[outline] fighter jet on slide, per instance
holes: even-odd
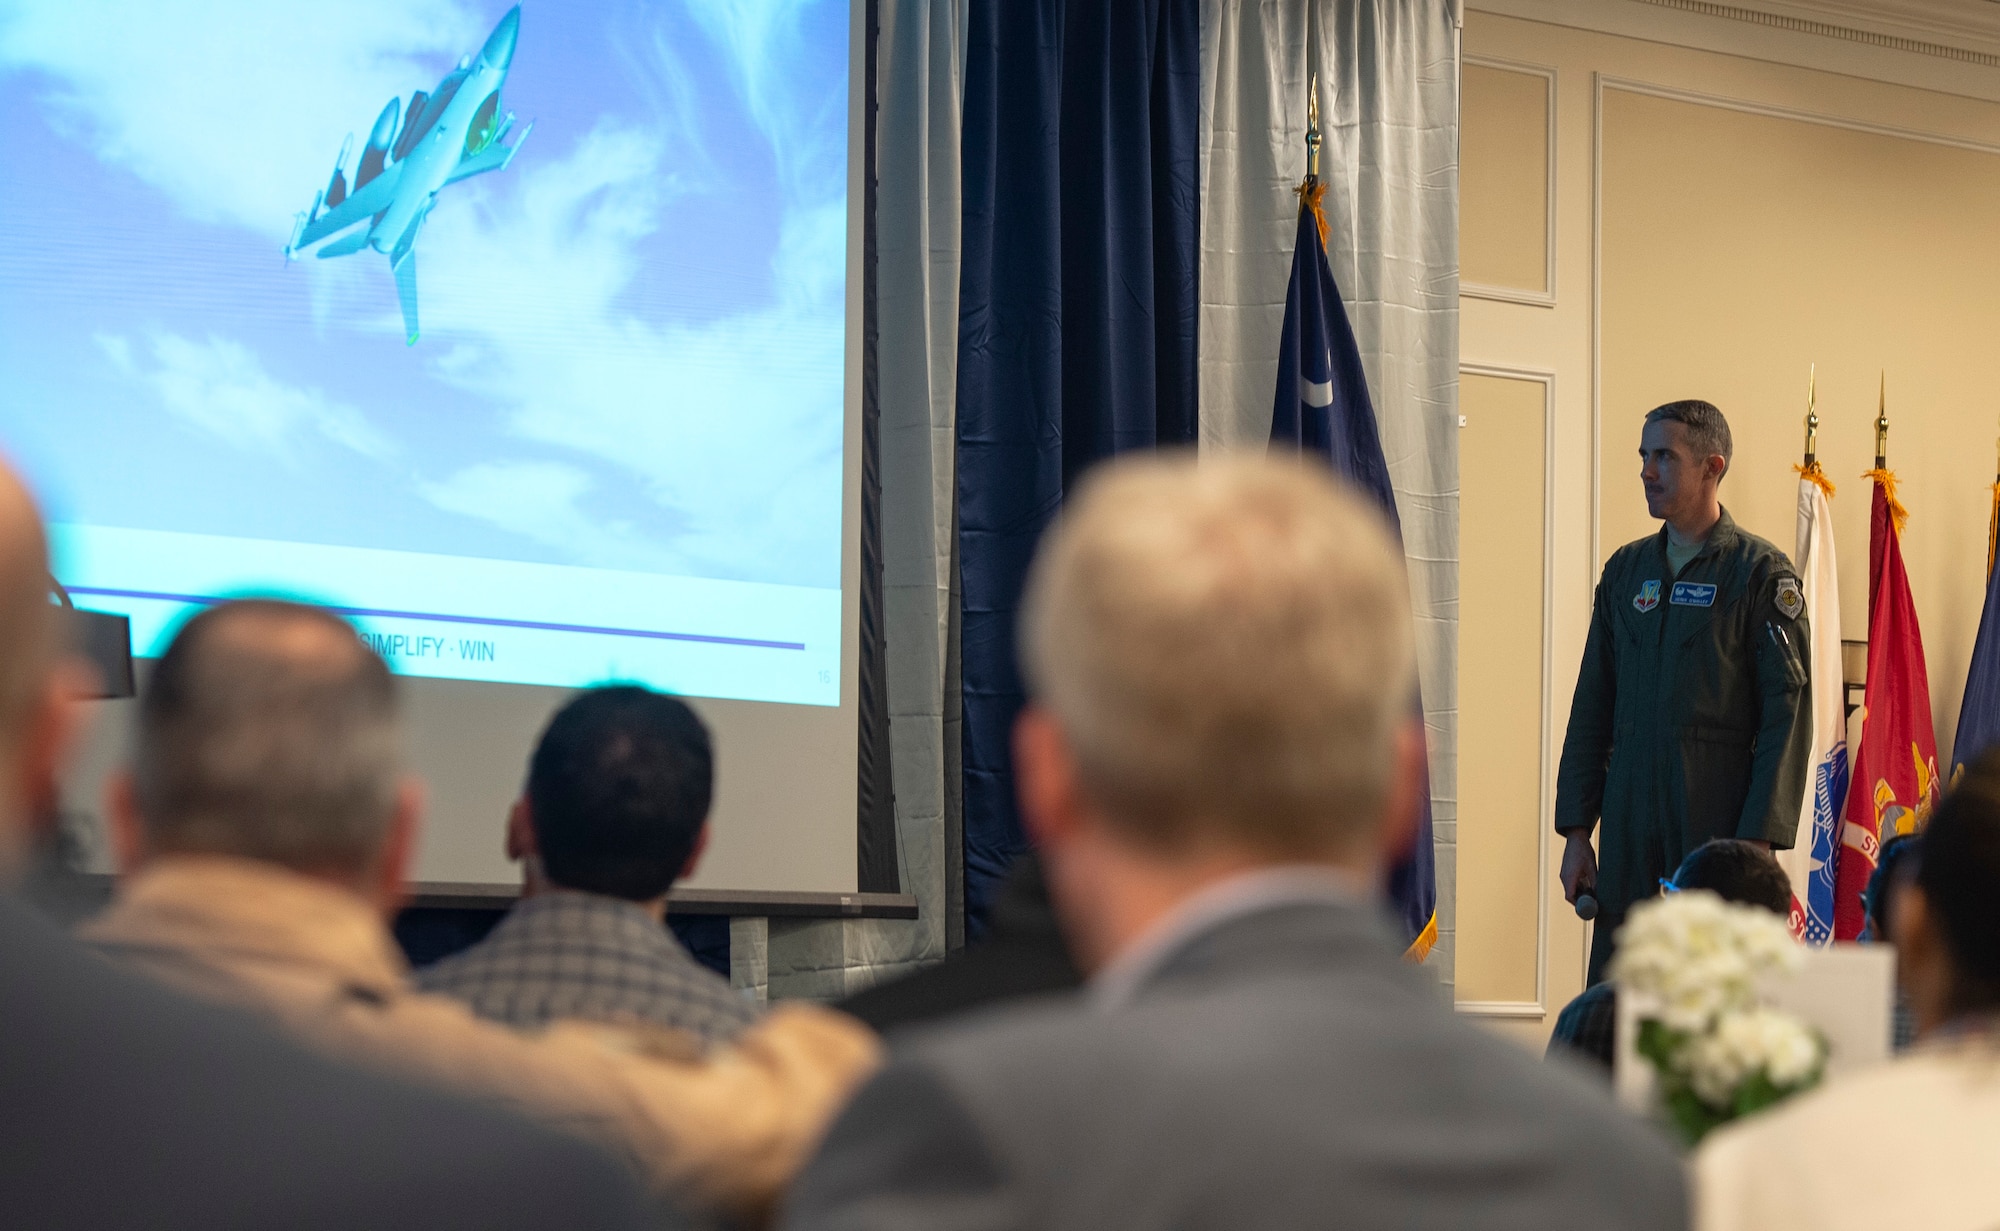
[[[418,90],[411,98],[398,136],[399,100],[392,97],[381,112],[362,152],[350,192],[343,171],[353,134],[344,142],[327,188],[317,196],[311,210],[300,214],[285,252],[288,262],[304,249],[361,226],[317,250],[320,260],[372,250],[387,254],[396,282],[408,344],[414,345],[419,334],[414,243],[441,187],[482,173],[505,169],[533,129],[531,122],[511,147],[501,143],[514,122],[514,112],[499,116],[500,90],[506,77],[518,37],[520,10],[517,5],[500,20],[476,57],[465,57],[430,95]]]

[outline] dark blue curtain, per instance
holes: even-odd
[[[957,488],[961,569],[965,896],[968,936],[981,933],[986,906],[1010,863],[1025,847],[1013,791],[1008,738],[1024,696],[1015,657],[1015,611],[1037,538],[1084,469],[1117,451],[1195,442],[1198,202],[1199,22],[1197,0],[971,0],[963,123],[963,255],[957,396]]]

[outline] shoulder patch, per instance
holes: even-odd
[[[1788,619],[1795,620],[1804,613],[1805,605],[1799,581],[1795,578],[1787,576],[1778,578],[1774,603],[1779,613]]]

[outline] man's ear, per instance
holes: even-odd
[[[118,874],[128,877],[144,866],[151,854],[144,822],[137,804],[134,782],[130,770],[119,770],[107,780],[105,788],[105,803],[108,833]]]
[[[24,720],[17,768],[26,823],[32,830],[53,824],[60,813],[62,771],[90,715],[82,702],[95,694],[95,673],[87,664],[65,657],[50,671]]]
[[[369,890],[385,919],[392,919],[407,901],[409,876],[417,848],[425,799],[423,784],[416,777],[405,777],[398,784],[392,816],[382,849],[377,861]]]
[[[688,857],[675,880],[683,880],[693,875],[708,845],[710,836],[710,826],[705,820],[696,836]]]
[[[1089,808],[1072,748],[1066,734],[1052,714],[1032,704],[1022,710],[1013,729],[1013,751],[1017,796],[1025,829],[1035,847],[1045,850],[1058,849],[1072,838],[1083,825]]]
[[[514,803],[510,809],[505,830],[505,854],[511,862],[523,862],[539,855],[537,839],[534,829],[531,805],[524,793]]]

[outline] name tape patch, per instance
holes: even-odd
[[[1700,607],[1712,607],[1717,593],[1717,586],[1712,583],[1677,582],[1673,585],[1669,601],[1673,605]]]

